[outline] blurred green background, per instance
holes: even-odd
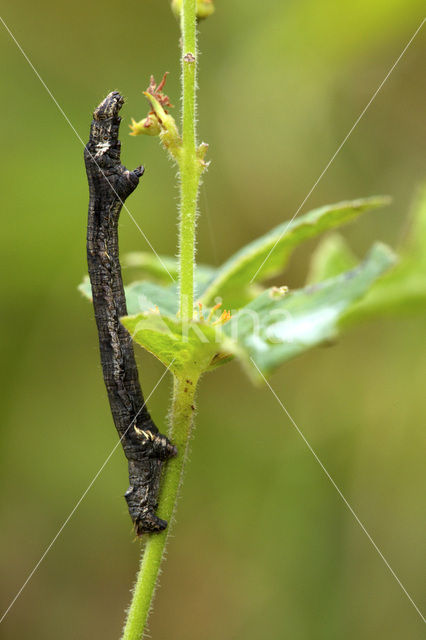
[[[179,510],[149,630],[154,640],[360,639],[419,639],[424,631],[422,621],[267,388],[254,389],[235,363],[203,379],[199,395],[197,427]],[[117,441],[101,376],[93,311],[75,289],[85,271],[85,229],[88,194],[82,156],[82,146],[2,25],[0,25],[2,230],[1,237],[2,443],[1,604],[5,609]],[[201,26],[199,125],[201,138],[209,142],[212,162],[201,193],[198,250],[199,261],[218,264],[242,245],[293,214],[423,18],[423,2],[399,0],[346,2],[218,0],[216,14]],[[382,319],[355,329],[331,348],[319,348],[287,364],[270,382],[420,608],[424,604],[425,511],[424,506],[425,316]],[[147,110],[142,94],[150,75],[170,71],[167,89],[172,101],[179,106],[178,28],[166,1],[37,3],[19,0],[4,7],[2,16],[83,139],[87,139],[92,110],[111,89],[119,89],[127,98],[122,124],[123,160],[130,169],[142,162],[147,170],[143,183],[127,204],[157,252],[174,254],[176,247],[176,174],[156,140],[126,137],[130,117],[142,118]],[[139,556],[122,495],[127,487],[125,457],[117,450],[1,626],[2,638],[69,639],[118,638]],[[343,233],[360,256],[378,238],[394,246],[406,224],[410,204],[425,173],[424,65],[426,35],[424,27],[304,207],[381,193],[393,195],[392,207],[366,216]],[[294,287],[303,283],[314,242],[298,250],[282,282]],[[126,213],[121,214],[121,251],[145,250],[148,246]],[[167,378],[148,403],[157,423],[165,426],[171,381]],[[138,348],[145,395],[153,388],[164,368]]]

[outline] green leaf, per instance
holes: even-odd
[[[84,276],[83,280],[77,287],[80,292],[83,296],[84,297],[90,301],[92,301],[92,296],[90,280],[88,275]]]
[[[202,296],[202,302],[207,305],[214,303],[216,297],[222,297],[225,306],[235,307],[235,295],[239,296],[241,291],[246,289],[250,283],[263,280],[282,271],[292,252],[299,244],[322,233],[327,230],[337,227],[354,219],[365,211],[383,206],[390,201],[385,197],[373,197],[325,206],[314,210],[289,222],[284,222],[265,235],[255,240],[241,249],[225,262],[217,271],[216,275],[207,287]]]
[[[155,306],[163,314],[173,315],[177,313],[178,307],[178,299],[176,287],[165,287],[149,282],[135,282],[125,287],[125,293],[127,306],[129,314],[136,314],[139,312],[146,312],[151,310],[155,310]],[[87,275],[78,287],[79,290],[87,299],[92,300],[92,295],[90,282]]]
[[[409,235],[399,251],[400,260],[393,270],[378,281],[365,298],[348,313],[345,323],[351,324],[380,315],[388,315],[410,313],[426,310],[426,187],[423,187],[412,214],[412,220]]]
[[[256,371],[252,364],[252,359],[263,373],[267,374],[282,363],[314,346],[332,338],[336,335],[340,319],[347,309],[368,290],[371,285],[394,261],[394,255],[386,246],[378,244],[373,247],[365,261],[353,269],[327,281],[288,293],[283,289],[272,288],[264,292],[255,300],[242,309],[225,325],[213,324],[203,319],[184,322],[174,315],[146,312],[122,318],[122,323],[130,332],[134,340],[156,356],[178,376],[185,375],[196,378],[203,372],[214,368],[236,356],[243,362],[252,377],[256,378]]]
[[[177,376],[185,375],[192,379],[197,379],[201,373],[209,368],[211,362],[221,347],[217,342],[217,331],[212,325],[198,321],[182,322],[179,318],[150,313],[142,313],[137,315],[124,317],[120,320],[130,333],[135,341],[158,358],[162,362]],[[221,344],[226,345],[226,337]]]
[[[157,307],[161,314],[174,315],[177,313],[179,304],[177,291],[175,287],[166,287],[145,281],[143,282],[135,282],[125,287],[125,291],[128,313],[129,315],[141,312],[148,312],[153,310]]]
[[[162,257],[162,263],[152,254],[141,252],[129,254],[123,259],[127,268],[138,268],[138,275],[148,276],[158,282],[151,282],[147,280],[138,280],[124,287],[129,315],[148,310],[157,306],[161,313],[176,314],[178,309],[178,283],[172,284],[169,274],[165,268],[177,279],[178,275],[176,258]],[[197,265],[195,273],[194,283],[195,291],[195,298],[199,297],[217,271],[214,267],[206,265]],[[82,283],[77,288],[87,299],[92,300],[91,287],[89,277],[85,276]]]
[[[157,281],[166,285],[170,285],[172,281],[171,276],[176,280],[178,279],[178,262],[176,258],[162,255],[158,257],[153,252],[132,252],[124,255],[122,259],[122,267],[125,269],[137,269],[141,279],[147,279]]]
[[[421,190],[413,208],[411,216],[411,222],[408,233],[398,252],[399,256],[398,263],[372,286],[364,298],[354,305],[348,312],[342,320],[343,325],[351,325],[378,316],[402,314],[426,310],[426,185]],[[311,276],[320,266],[318,275],[325,275],[338,274],[344,270],[348,257],[352,255],[344,240],[341,237],[333,243],[329,244],[327,239],[320,244],[313,256],[310,270]]]
[[[362,263],[354,269],[321,283],[288,293],[273,288],[266,291],[255,300],[242,309],[224,326],[223,331],[230,339],[228,346],[234,344],[234,352],[241,360],[252,377],[256,378],[258,374],[252,364],[251,359],[265,376],[287,360],[323,342],[334,338],[337,333],[340,319],[352,304],[364,295],[377,278],[394,263],[395,257],[389,248],[381,244],[376,244]]]
[[[325,237],[323,241],[318,246],[312,256],[307,280],[307,284],[314,284],[333,277],[342,273],[354,267],[359,262],[348,246],[344,238],[339,233],[334,233]]]
[[[177,281],[179,276],[178,261],[176,258],[167,256],[160,256],[161,260],[151,252],[133,252],[125,255],[123,259],[123,267],[129,269],[137,269],[139,279],[144,280],[153,280],[166,286],[171,284],[171,276]],[[217,271],[215,267],[208,265],[201,264],[196,266],[195,277],[196,296],[201,294],[207,285],[214,277]]]

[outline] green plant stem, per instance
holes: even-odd
[[[195,235],[197,208],[197,200],[200,177],[200,164],[197,157],[196,140],[196,85],[197,63],[196,22],[196,0],[183,0],[181,16],[182,49],[181,53],[183,114],[182,119],[182,146],[178,162],[180,175],[180,214],[179,247],[180,269],[179,274],[180,296],[180,313],[182,319],[192,319],[193,315],[194,293],[194,273]]]
[[[142,557],[141,564],[134,589],[133,596],[123,634],[122,640],[140,640],[143,634],[151,607],[161,564],[177,500],[187,454],[193,421],[194,409],[194,402],[197,380],[184,377],[175,379],[169,436],[179,449],[177,457],[169,461],[159,497],[158,515],[170,523],[164,532],[157,534],[152,534],[148,537]]]
[[[144,632],[151,607],[167,540],[173,518],[186,459],[193,421],[195,394],[198,378],[184,371],[180,377],[175,377],[171,412],[169,437],[178,448],[178,456],[167,463],[159,498],[158,516],[169,522],[167,529],[159,534],[153,534],[148,537],[142,557],[141,564],[136,583],[123,634],[122,640],[140,640]],[[182,45],[182,91],[183,107],[182,130],[182,145],[179,157],[180,187],[179,268],[180,300],[180,312],[182,320],[192,320],[194,300],[195,235],[197,208],[197,200],[201,170],[200,162],[197,156],[195,115],[196,111],[196,78],[197,56],[196,33],[196,0],[183,0],[181,19]]]

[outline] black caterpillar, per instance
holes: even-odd
[[[129,172],[120,162],[120,152],[121,144],[118,138],[120,121],[119,112],[124,102],[119,92],[111,92],[94,111],[89,141],[85,148],[84,156],[90,193],[87,235],[87,256],[95,316],[98,331],[102,369],[112,414],[128,462],[130,485],[125,495],[131,517],[138,535],[147,532],[157,532],[166,528],[167,522],[156,516],[158,494],[163,462],[177,454],[176,448],[156,427],[146,407],[139,381],[131,337],[119,320],[127,311],[119,259],[118,236],[118,223],[121,210],[125,200],[135,190],[144,171],[143,166]]]

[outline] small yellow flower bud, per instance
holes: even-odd
[[[176,123],[173,117],[168,113],[167,108],[172,107],[168,96],[163,93],[163,89],[167,78],[167,73],[165,73],[160,83],[157,85],[153,76],[151,76],[149,85],[146,91],[143,93],[150,103],[150,110],[146,118],[138,122],[133,119],[130,127],[131,131],[130,135],[142,135],[159,136],[161,142],[176,161],[180,155],[182,143]]]
[[[282,286],[278,287],[274,286],[275,287],[272,287],[269,293],[270,298],[279,299],[283,297],[288,293],[289,289],[287,286]]]
[[[215,9],[213,2],[213,0],[196,0],[196,15],[198,19],[204,19],[208,17],[214,13]],[[171,5],[172,10],[179,19],[182,7],[183,0],[172,0]]]
[[[138,122],[136,122],[132,117],[132,122],[129,126],[131,130],[130,136],[131,135],[135,136],[140,135],[146,135],[155,136],[160,134],[161,128],[158,119],[154,113],[149,113],[146,118]]]

